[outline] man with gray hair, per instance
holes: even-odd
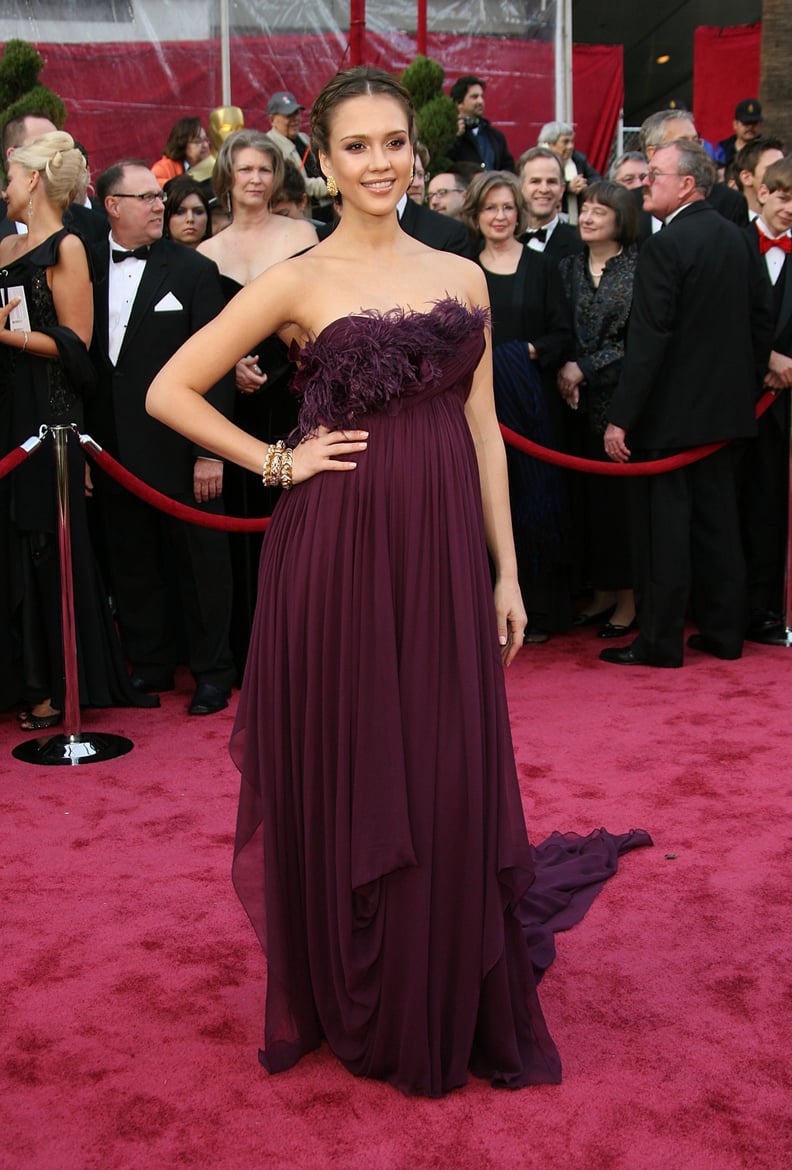
[[[701,142],[691,112],[679,109],[666,109],[649,116],[642,124],[639,137],[640,148],[650,162],[659,147],[675,141]],[[713,182],[707,197],[710,203],[721,215],[743,227],[748,224],[748,208],[744,197],[723,183]],[[660,230],[661,224],[657,216],[653,218],[644,211],[640,216],[639,239],[640,244],[650,235]]]
[[[715,166],[699,144],[682,140],[655,148],[649,164],[644,207],[663,222],[663,230],[646,241],[639,255],[622,377],[610,405],[605,451],[615,462],[658,460],[702,444],[725,442],[724,448],[677,469],[629,480],[639,637],[627,648],[602,650],[599,658],[617,665],[682,666],[685,618],[690,599],[698,632],[689,638],[688,647],[725,659],[741,657],[745,622],[745,568],[741,547],[732,441],[755,435],[754,404],[767,367],[773,332],[770,292],[745,233],[719,215],[706,200],[715,178]]]

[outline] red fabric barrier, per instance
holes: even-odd
[[[631,463],[600,462],[569,455],[537,444],[500,424],[500,429],[505,442],[515,448],[546,462],[572,470],[603,475],[632,477],[646,475],[655,475],[674,470],[704,458],[727,445],[729,440],[702,445],[663,459],[649,462]],[[756,407],[756,419],[760,418],[775,401],[776,395],[768,390],[759,400]]]
[[[36,44],[46,63],[40,80],[62,96],[69,112],[66,128],[87,147],[94,175],[123,156],[139,156],[152,162],[159,158],[170,127],[181,116],[200,115],[206,120],[211,109],[220,103],[221,84],[219,43],[215,41],[146,43]],[[428,52],[446,71],[447,89],[455,78],[471,71],[487,79],[487,115],[505,133],[514,157],[536,144],[539,128],[554,117],[553,50],[551,43],[515,38],[460,38],[447,35],[429,35]],[[266,103],[271,92],[288,88],[309,108],[321,85],[349,61],[345,35],[328,33],[254,37],[231,41],[233,102],[243,109],[248,127],[267,129]],[[573,56],[576,144],[600,170],[605,166],[614,134],[623,87],[621,46],[575,46]],[[395,30],[386,37],[369,29],[366,34],[367,60],[388,70],[400,71],[416,57],[415,37]]]
[[[731,135],[735,107],[740,100],[759,96],[761,24],[757,24],[724,28],[704,26],[696,28],[694,35],[694,115],[697,129],[701,136],[714,144]]]
[[[148,504],[178,519],[197,524],[204,527],[232,532],[254,532],[266,530],[270,517],[248,519],[207,513],[176,501],[153,488],[130,472],[86,435],[80,435],[80,441],[84,449],[99,466],[122,486]]]
[[[28,440],[26,445],[21,445],[15,448],[0,460],[0,480],[14,470],[34,452],[40,447],[40,441],[32,437]]]

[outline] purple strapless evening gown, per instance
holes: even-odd
[[[476,458],[463,407],[484,348],[485,315],[445,299],[427,313],[360,314],[336,320],[302,350],[295,388],[303,397],[300,427],[353,425],[370,431],[354,472],[321,474],[294,488],[278,502],[262,551],[258,605],[231,750],[242,776],[234,867],[235,887],[266,951],[268,972],[263,1063],[272,1073],[289,1067],[324,1039],[352,1072],[389,1081],[406,1093],[438,1096],[466,1082],[468,1071],[509,1087],[560,1081],[560,1062],[536,996],[536,971],[552,959],[551,933],[579,918],[624,849],[650,842],[646,835],[551,838],[540,857],[528,844],[513,756],[487,558]]]

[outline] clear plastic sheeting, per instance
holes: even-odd
[[[224,6],[220,0],[5,0],[3,7],[5,36],[54,43],[106,42],[111,40],[160,42],[176,40],[203,40],[220,36],[223,8],[227,10],[230,36],[269,36],[281,33],[348,33],[352,6],[348,0],[231,0]],[[455,36],[503,36],[552,41],[555,21],[555,0],[451,0],[426,4],[428,30]],[[419,5],[405,0],[369,0],[364,4],[366,28],[387,37],[394,30],[416,33]]]
[[[18,37],[35,44],[46,63],[40,80],[61,95],[68,109],[67,129],[86,146],[94,173],[122,157],[134,155],[153,161],[159,157],[172,124],[180,117],[199,114],[206,124],[212,108],[231,103],[242,108],[247,126],[267,130],[266,100],[277,90],[289,89],[308,110],[319,89],[337,70],[352,64],[359,47],[362,60],[399,73],[418,55],[419,5],[398,0],[368,0],[366,4],[337,0],[144,0],[3,0],[3,37]],[[450,0],[426,4],[427,54],[444,67],[448,86],[460,75],[472,72],[487,81],[485,114],[505,133],[514,158],[536,142],[540,126],[556,116],[556,2],[539,0]],[[607,156],[621,103],[621,48],[584,46],[585,94],[577,94],[578,52],[574,64],[579,145],[591,156],[595,138]],[[223,41],[227,29],[229,91],[224,93]]]

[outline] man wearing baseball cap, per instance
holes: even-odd
[[[309,198],[314,205],[323,203],[329,206],[330,202],[326,185],[317,162],[310,148],[309,138],[300,133],[301,112],[304,108],[290,91],[278,91],[268,100],[267,111],[271,125],[268,135],[277,145],[285,159],[293,164],[304,177]]]
[[[741,100],[736,106],[733,124],[734,133],[718,143],[716,154],[716,160],[720,166],[728,166],[732,161],[736,153],[749,143],[761,136],[762,132],[762,108],[760,102],[754,98]]]

